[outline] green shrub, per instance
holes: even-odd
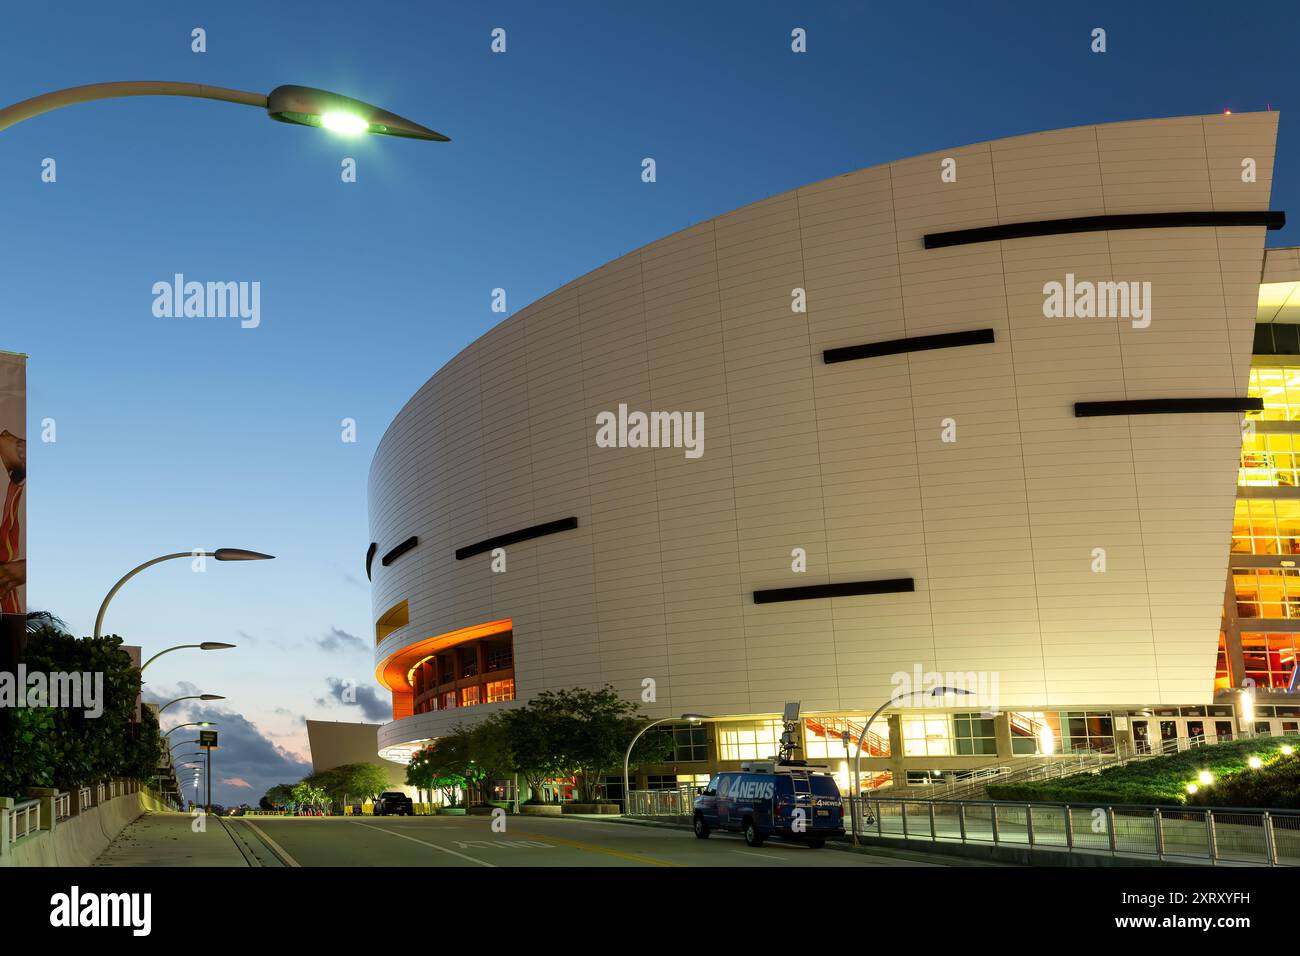
[[[1280,747],[1285,741],[1300,747],[1300,741],[1293,737],[1287,741],[1277,738],[1241,740],[1202,747],[1166,756],[1153,757],[1089,774],[1080,774],[1055,780],[987,786],[990,796],[997,800],[1062,802],[1095,805],[1139,804],[1262,807],[1297,807],[1300,779],[1293,768],[1298,758],[1281,756]],[[1213,773],[1216,782],[1189,796],[1186,785],[1195,782],[1201,770]],[[1246,760],[1257,755],[1265,760],[1265,767],[1250,771]]]

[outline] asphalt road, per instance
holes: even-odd
[[[258,816],[225,820],[232,831],[264,865],[312,866],[567,867],[674,867],[705,866],[790,867],[933,866],[945,863],[921,854],[907,857],[871,852],[850,852],[828,847],[819,850],[771,839],[761,848],[749,849],[740,836],[715,832],[708,840],[698,840],[689,830],[573,817],[553,818],[534,816],[505,818],[505,832],[493,832],[491,817],[478,817],[287,818]]]

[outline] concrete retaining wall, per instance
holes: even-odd
[[[57,822],[53,830],[40,830],[22,838],[10,846],[10,852],[0,863],[5,866],[72,867],[89,866],[126,827],[144,812],[166,809],[155,795],[144,790],[114,798],[96,807],[89,808],[76,816]]]

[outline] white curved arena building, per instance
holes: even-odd
[[[1246,716],[1232,691],[1250,669],[1224,624],[1244,421],[1268,416],[1251,378],[1268,230],[1282,223],[1269,204],[1278,113],[1186,117],[1081,127],[981,143],[868,168],[784,193],[700,223],[614,260],[514,314],[453,357],[404,406],[377,448],[369,488],[376,678],[392,693],[394,720],[379,732],[380,752],[396,760],[450,730],[551,689],[612,685],[654,718],[696,711],[714,718],[701,727],[676,727],[676,762],[642,771],[641,786],[667,786],[773,753],[784,704],[801,702],[807,755],[845,769],[841,731],[853,731],[897,688],[938,676],[973,693],[930,710],[902,701],[870,739],[874,782],[912,783],[1021,756],[1131,746],[1175,736],[1240,732]],[[1276,283],[1300,281],[1300,261],[1269,251]]]

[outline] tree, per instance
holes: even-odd
[[[407,768],[406,781],[408,785],[428,790],[441,789],[450,806],[456,806],[459,790],[466,787],[468,782],[458,769],[458,755],[453,755],[450,748],[440,748],[435,744],[416,752]],[[439,745],[448,738],[440,738]]]
[[[293,784],[282,783],[271,787],[261,799],[259,804],[264,809],[270,810],[282,808],[293,800]]]
[[[372,798],[389,788],[389,779],[387,771],[378,765],[367,763],[355,763],[342,765],[308,776],[306,780],[324,791],[333,803],[344,804],[351,802],[353,798],[363,800]]]
[[[611,685],[595,691],[581,688],[541,693],[522,708],[507,712],[504,717],[516,763],[536,793],[547,780],[576,776],[581,802],[595,802],[603,776],[617,769],[621,770],[627,746],[641,727],[637,703],[623,699]],[[665,759],[666,739],[658,735],[645,735],[633,755],[635,763]]]
[[[570,775],[571,771],[565,756],[556,749],[555,730],[554,723],[546,719],[530,704],[524,707],[504,712],[499,717],[513,757],[514,768],[524,777],[534,795],[532,799],[537,800],[546,782]]]
[[[156,721],[135,715],[141,685],[140,672],[121,648],[120,636],[79,639],[49,623],[37,622],[28,639],[24,660],[29,674],[93,675],[90,687],[83,685],[83,707],[20,707],[10,715],[0,749],[7,756],[0,768],[0,790],[17,793],[30,786],[49,786],[66,789],[117,776],[129,776],[148,782],[157,768],[158,744]],[[102,712],[91,717],[85,695],[102,689]]]
[[[291,791],[292,801],[300,806],[313,807],[323,806],[327,801],[326,792],[306,779],[293,786]]]

